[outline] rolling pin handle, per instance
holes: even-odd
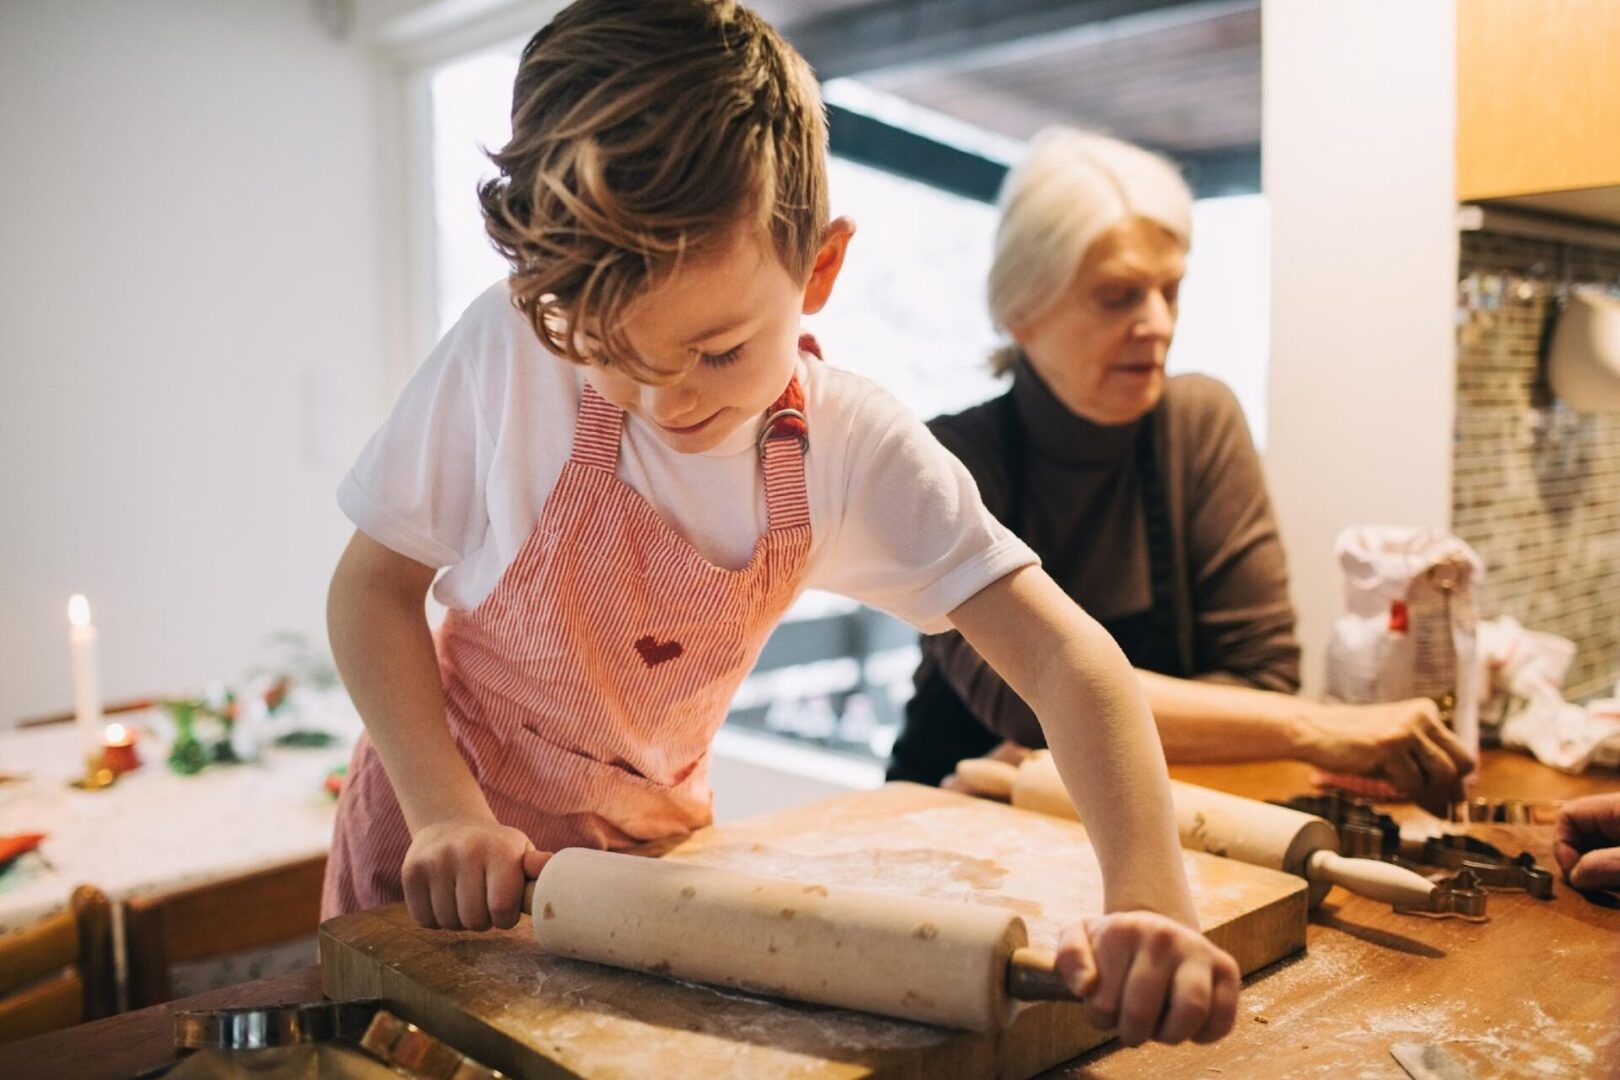
[[[1066,1001],[1083,1000],[1072,993],[1055,966],[1056,952],[1046,949],[1025,947],[1014,950],[1008,965],[1007,978],[1007,992],[1012,998],[1022,1001],[1061,1000]]]
[[[1427,908],[1436,885],[1413,871],[1376,860],[1344,857],[1326,849],[1313,852],[1307,859],[1304,876],[1310,881],[1322,881],[1341,886],[1363,897],[1400,906]]]

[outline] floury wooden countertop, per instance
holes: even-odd
[[[1234,1034],[1213,1047],[1103,1047],[1049,1074],[1048,1080],[1132,1080],[1136,1078],[1193,1077],[1203,1080],[1303,1077],[1405,1080],[1407,1074],[1389,1054],[1396,1042],[1438,1043],[1482,1079],[1498,1077],[1620,1078],[1620,901],[1611,894],[1581,895],[1558,879],[1553,900],[1534,900],[1521,893],[1491,891],[1486,924],[1397,915],[1388,907],[1335,889],[1310,919],[1307,950],[1247,979]],[[1474,795],[1500,799],[1564,799],[1620,789],[1620,778],[1610,771],[1568,777],[1518,753],[1488,750]],[[1289,762],[1171,768],[1177,779],[1264,799],[1289,797],[1311,790],[1309,768]],[[1466,831],[1514,855],[1526,849],[1556,875],[1550,826],[1459,825],[1443,823],[1412,807],[1383,807],[1401,821],[1407,834]]]
[[[1253,1077],[1406,1077],[1388,1050],[1397,1041],[1436,1041],[1485,1076],[1620,1077],[1620,901],[1574,894],[1559,882],[1552,902],[1493,892],[1488,923],[1480,925],[1393,915],[1387,907],[1334,891],[1308,926],[1308,950],[1248,978],[1234,1034],[1215,1046],[1120,1048],[1110,1043],[1044,1075],[1047,1080],[1183,1077],[1235,1080]],[[72,1077],[91,1080],[135,1077],[172,1062],[173,1010],[315,1000],[321,997],[318,970],[266,980],[0,1047],[0,1077]],[[1518,754],[1488,750],[1476,793],[1499,798],[1552,799],[1620,789],[1614,772],[1567,777]],[[1172,768],[1178,779],[1261,798],[1292,796],[1310,790],[1308,769],[1283,762],[1252,765]],[[1513,853],[1524,847],[1550,868],[1550,827],[1474,826],[1474,832]],[[1415,810],[1401,810],[1413,828],[1442,826]]]

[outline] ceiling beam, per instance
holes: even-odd
[[[830,151],[836,155],[981,202],[994,203],[1008,167],[982,156],[837,105],[827,105]]]
[[[1040,54],[1164,29],[1259,7],[1259,0],[879,0],[871,4],[845,8],[782,27],[783,33],[806,58],[822,80],[880,72],[918,77],[1020,61],[1034,50]]]

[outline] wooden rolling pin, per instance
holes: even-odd
[[[1364,897],[1401,906],[1428,908],[1435,885],[1415,872],[1373,859],[1349,858],[1339,855],[1337,830],[1325,819],[1274,805],[1172,780],[1172,794],[1182,846],[1301,876],[1310,883],[1310,906],[1316,907],[1334,884]],[[988,759],[972,759],[959,763],[956,776],[970,793],[1008,799],[1013,806],[1078,821],[1079,815],[1048,752],[1040,751],[1030,754],[1020,766]]]
[[[1052,951],[1028,948],[1024,920],[1006,909],[769,878],[677,862],[584,849],[566,849],[553,855],[524,896],[538,942],[550,954],[765,994],[989,1033],[1000,1031],[1011,1020],[1016,1000],[1075,1000],[1054,969]]]

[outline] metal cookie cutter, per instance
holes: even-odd
[[[360,1037],[382,1004],[377,1000],[357,1000],[342,1002],[323,1002],[200,1011],[175,1012],[175,1046],[186,1050],[249,1050]]]
[[[1399,826],[1391,816],[1374,810],[1367,804],[1338,792],[1298,796],[1285,800],[1273,800],[1274,804],[1323,818],[1335,827],[1339,835],[1339,853],[1343,856],[1387,860],[1398,852],[1400,844]]]
[[[1449,819],[1453,822],[1481,822],[1532,825],[1550,825],[1555,823],[1562,805],[1561,801],[1475,798],[1454,803],[1450,807]]]
[[[1521,890],[1533,898],[1550,900],[1553,896],[1553,875],[1541,867],[1530,853],[1524,851],[1514,859],[1487,842],[1464,835],[1444,835],[1424,840],[1420,858],[1422,863],[1473,872],[1483,886],[1490,888]]]
[[[1424,908],[1397,905],[1394,909],[1398,914],[1413,914],[1434,917],[1458,917],[1469,921],[1486,922],[1486,893],[1473,871],[1465,868],[1454,875],[1437,882],[1428,906]]]
[[[359,1043],[363,1050],[408,1076],[431,1080],[506,1080],[505,1074],[482,1065],[387,1010],[378,1010]]]

